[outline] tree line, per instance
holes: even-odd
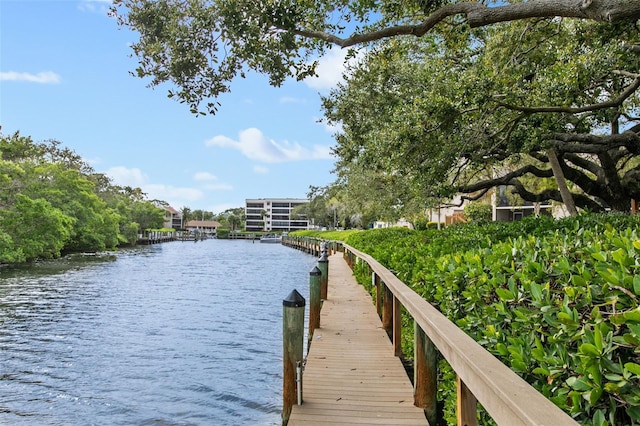
[[[40,259],[56,258],[65,253],[76,252],[97,252],[127,245],[135,245],[140,234],[147,230],[163,229],[167,202],[163,200],[149,199],[142,189],[114,184],[108,176],[97,172],[75,152],[55,140],[37,142],[17,132],[7,136],[0,134],[0,264],[17,263]],[[233,231],[242,227],[244,220],[244,207],[228,209],[220,214],[184,206],[180,210],[183,220],[183,230],[189,220],[216,220],[222,227]]]
[[[55,258],[66,252],[96,252],[127,244],[135,244],[139,233],[146,229],[162,228],[164,221],[164,211],[157,204],[147,198],[140,188],[114,185],[106,175],[96,172],[77,154],[54,140],[35,142],[29,137],[17,132],[8,136],[0,135],[0,263],[11,263],[42,259]]]

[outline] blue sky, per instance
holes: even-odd
[[[109,175],[116,184],[140,187],[152,199],[163,199],[178,209],[184,206],[219,213],[228,208],[244,206],[245,198],[283,197],[305,198],[310,185],[323,186],[333,181],[333,159],[330,155],[334,131],[321,123],[320,93],[326,94],[342,74],[343,51],[334,51],[322,59],[318,77],[302,82],[289,81],[279,88],[270,87],[265,76],[255,75],[234,82],[232,92],[221,97],[222,106],[216,116],[196,117],[184,105],[166,97],[168,86],[146,88],[148,82],[130,75],[138,63],[131,55],[130,43],[136,40],[136,34],[118,27],[114,19],[107,16],[109,1],[83,0],[0,0],[0,123],[4,136],[17,131],[38,141],[54,139],[78,153],[97,171]]]

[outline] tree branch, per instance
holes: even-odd
[[[572,163],[576,166],[588,171],[594,175],[599,178],[604,176],[601,168],[595,163],[579,155],[571,153],[565,153],[562,157],[563,159]]]
[[[609,108],[618,107],[640,87],[640,75],[629,73],[622,71],[618,71],[615,73],[635,77],[634,81],[629,86],[623,90],[617,98],[605,102],[579,107],[562,107],[554,106],[532,107],[522,107],[501,103],[497,104],[511,110],[529,113],[542,113],[546,112],[557,113],[580,113],[599,110]]]
[[[541,202],[551,200],[562,202],[562,199],[559,191],[555,189],[547,189],[538,193],[534,193],[527,190],[521,182],[514,180],[511,185],[513,188],[512,192],[520,196],[523,200],[533,202]],[[596,212],[603,211],[605,207],[583,194],[572,194],[577,207],[584,209],[588,209]]]
[[[595,143],[591,144],[587,143],[571,142],[567,142],[555,141],[554,146],[559,152],[568,153],[599,154],[623,147],[627,146],[628,142],[619,140],[606,144],[601,144]]]
[[[471,184],[463,185],[458,188],[459,192],[467,193],[471,193],[488,188],[503,185],[507,185],[511,184],[511,181],[526,174],[530,173],[538,177],[553,177],[552,169],[541,169],[531,165],[527,165],[510,172],[500,177],[492,179],[489,179]]]
[[[621,146],[625,146],[630,149],[636,146],[636,151],[640,141],[640,135],[632,131],[626,131],[621,134],[607,135],[581,134],[563,133],[555,133],[547,135],[542,139],[549,140],[553,140],[557,142],[574,143],[580,143],[594,145],[600,145],[606,147],[618,144]],[[560,145],[557,147],[562,151],[562,146]]]
[[[561,17],[587,19],[598,21],[613,22],[640,19],[640,0],[537,0],[492,7],[488,7],[478,2],[464,2],[445,5],[435,11],[419,24],[413,25],[398,25],[367,33],[351,35],[347,38],[341,38],[333,34],[321,31],[306,30],[302,28],[294,29],[293,33],[302,37],[326,41],[344,48],[356,45],[402,35],[412,35],[419,37],[427,33],[436,25],[448,17],[458,15],[464,15],[470,27],[482,27],[497,23],[523,19]],[[280,28],[287,31],[289,28]]]

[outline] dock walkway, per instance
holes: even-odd
[[[342,255],[338,253],[329,257],[329,280],[328,299],[322,303],[320,328],[315,330],[308,355],[303,377],[303,404],[293,406],[288,425],[347,425],[351,424],[368,425],[428,425],[423,409],[413,406],[413,387],[399,358],[395,357],[392,344],[382,326],[371,299],[362,286],[358,285]]]

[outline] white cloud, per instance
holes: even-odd
[[[207,190],[216,191],[229,191],[234,189],[232,185],[224,183],[214,182],[216,183],[208,183],[203,186],[203,189]],[[194,180],[204,182],[210,182],[217,181],[218,177],[208,172],[199,172],[194,175]]]
[[[175,187],[170,185],[158,184],[147,184],[141,189],[149,195],[149,198],[170,201],[170,200],[193,201],[204,199],[204,194],[200,189],[181,187]]]
[[[194,180],[199,181],[211,181],[219,179],[214,175],[208,172],[197,172],[193,177]]]
[[[44,84],[57,84],[61,82],[61,77],[57,74],[53,72],[49,71],[42,72],[35,74],[28,73],[24,72],[17,72],[12,71],[8,72],[0,72],[0,81],[23,81]]]
[[[311,149],[303,147],[298,143],[291,143],[284,141],[280,143],[268,138],[257,128],[249,128],[239,132],[237,141],[226,136],[222,135],[215,136],[211,139],[205,142],[206,146],[237,149],[247,158],[261,162],[270,163],[318,159],[331,159],[329,146],[315,146]]]
[[[279,99],[279,102],[284,104],[289,103],[299,104],[306,103],[305,99],[292,97],[286,96],[284,96]]]
[[[89,12],[107,13],[112,3],[112,0],[83,0],[78,4],[78,8],[80,11]]]
[[[318,61],[316,72],[317,76],[309,77],[303,80],[309,87],[320,91],[325,92],[337,86],[343,79],[343,74],[346,69],[346,65],[345,61],[350,49],[332,48],[323,56]],[[362,53],[356,53],[356,55],[348,60],[349,65],[357,62],[363,55]]]
[[[269,170],[267,167],[259,165],[257,165],[253,167],[253,169],[254,173],[261,174],[265,174],[269,172]]]
[[[149,183],[149,177],[137,168],[128,168],[121,166],[109,168],[105,173],[113,180],[114,184],[122,186],[139,187],[147,196],[151,200],[156,199],[166,201],[176,209],[191,202],[204,199],[204,193],[199,189],[184,187],[178,187],[162,184]]]
[[[148,176],[143,173],[140,169],[136,168],[131,168],[131,169],[121,166],[117,166],[109,169],[105,172],[113,181],[116,185],[122,186],[141,187],[148,181]]]

